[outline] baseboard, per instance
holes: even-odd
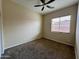
[[[50,40],[63,44],[68,45],[74,47],[72,44],[65,43],[58,41],[45,37],[42,37],[42,39],[46,39]]]
[[[7,47],[8,48],[4,48],[4,53],[2,54],[4,54],[6,50],[16,47],[23,44],[31,42],[35,40],[41,39],[41,37],[35,39],[33,39],[27,42],[26,42],[19,44]]]

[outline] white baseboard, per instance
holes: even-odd
[[[57,41],[57,40],[46,37],[43,38],[46,38],[50,40],[51,40],[64,44],[74,47],[73,45],[65,42]]]

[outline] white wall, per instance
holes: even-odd
[[[55,11],[51,13],[44,15],[44,23],[42,24],[44,24],[43,28],[44,26],[43,30],[44,34],[43,32],[43,37],[53,40],[59,42],[70,45],[74,46],[72,45],[74,45],[75,37],[75,33],[76,29],[75,31],[76,24],[75,26],[76,22],[76,18],[77,10],[77,5],[74,5],[66,8],[60,9],[62,10]],[[71,24],[70,33],[63,33],[55,32],[51,32],[51,19],[62,16],[68,16],[66,15],[71,15]]]
[[[40,38],[41,36],[41,16],[39,14],[35,13],[28,9],[20,5],[15,3],[10,0],[2,0],[3,4],[2,7],[3,5],[3,26],[4,30],[3,28],[4,32],[4,44],[5,42],[4,46],[5,50],[7,48],[13,47],[17,45],[25,43],[36,39],[36,38]]]
[[[1,31],[1,0],[0,1],[0,33]]]
[[[77,19],[77,23],[76,34],[76,55],[77,59],[79,59],[79,3],[78,6],[78,10]]]
[[[2,53],[3,53],[3,45],[2,38],[3,40],[2,35],[2,3],[1,2],[3,1],[0,0],[0,58]]]
[[[2,38],[1,35],[1,15],[0,17],[0,58],[1,56],[1,43],[2,39],[1,38]]]

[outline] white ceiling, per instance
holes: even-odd
[[[41,11],[41,8],[43,7],[34,7],[34,5],[41,4],[40,0],[11,0],[22,5],[34,11],[39,13],[44,14],[57,10],[71,5],[75,4],[79,1],[77,0],[56,0],[50,4],[48,5],[53,6],[56,8],[51,9],[45,8],[44,11]],[[48,1],[50,0],[45,0]]]

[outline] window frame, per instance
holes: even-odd
[[[58,33],[67,33],[67,34],[71,33],[71,25],[72,15],[65,15],[63,16],[55,17],[51,19],[51,32]],[[52,20],[56,18],[67,17],[65,16],[70,16],[70,21],[69,28],[70,26],[69,31],[70,32],[67,32],[63,31],[65,32],[61,31],[60,32],[60,27],[59,29],[59,31],[53,31],[52,28]],[[59,23],[62,21],[60,21],[59,19]],[[59,28],[60,26],[61,28],[60,24],[59,24]]]

